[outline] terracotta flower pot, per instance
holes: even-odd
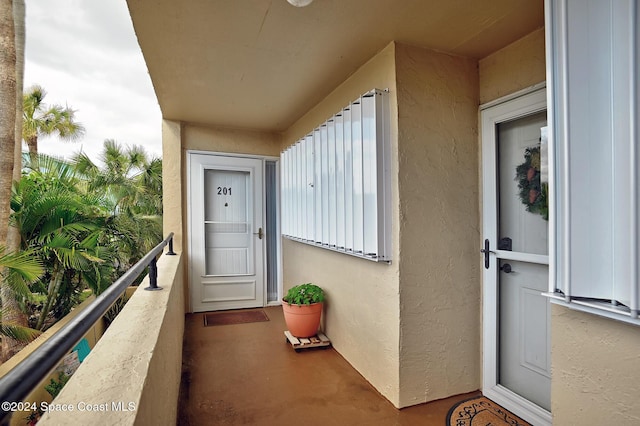
[[[323,303],[315,303],[308,305],[290,305],[283,300],[282,304],[285,321],[289,332],[296,337],[310,337],[317,334],[320,322],[323,307]]]

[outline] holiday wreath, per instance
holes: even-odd
[[[525,206],[527,211],[541,215],[544,220],[548,220],[548,201],[547,197],[548,191],[548,183],[541,183],[541,175],[540,171],[541,167],[540,147],[530,147],[525,149],[524,157],[525,162],[516,167],[516,176],[515,180],[518,182],[519,194],[520,199]]]

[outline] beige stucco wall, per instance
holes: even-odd
[[[192,124],[184,124],[184,149],[189,150],[196,150],[218,152],[243,154],[261,156],[279,156],[280,148],[279,143],[280,139],[278,134],[266,132],[226,128],[205,127]]]
[[[54,404],[59,407],[72,407],[73,411],[56,411],[45,414],[38,424],[47,425],[102,425],[107,424],[130,425],[175,425],[177,418],[177,403],[181,377],[182,359],[182,342],[184,330],[184,310],[182,274],[182,256],[163,256],[158,261],[158,284],[164,290],[151,292],[143,289],[149,285],[148,279],[144,280],[92,351],[57,397]],[[115,409],[112,403],[123,403],[124,410]]]
[[[478,201],[478,160],[477,137],[478,76],[476,61],[398,44],[396,50],[396,62],[398,105],[398,136],[400,219],[400,305],[401,325],[400,348],[400,406],[412,405],[478,389],[480,385],[480,274],[477,261],[479,232]]]
[[[640,369],[640,331],[638,327],[586,313],[574,311],[564,307],[552,305],[552,411],[554,425],[640,425]]]
[[[368,380],[398,408],[478,389],[480,373],[479,344],[479,271],[476,265],[478,232],[477,127],[478,85],[477,62],[400,44],[391,44],[361,68],[283,135],[283,147],[288,146],[359,95],[373,88],[390,88],[392,122],[393,258],[391,265],[379,264],[284,240],[284,289],[301,282],[312,281],[326,288],[328,299],[325,315],[325,330],[337,350]]]
[[[174,250],[181,252],[183,245],[183,216],[178,213],[182,211],[183,205],[182,183],[181,180],[183,168],[181,158],[181,135],[182,129],[180,123],[168,120],[163,120],[162,125],[163,169],[163,235],[167,235],[171,232],[174,232]]]
[[[486,57],[479,61],[480,91],[480,103],[483,104],[515,92],[541,82],[545,80],[545,37],[544,28],[541,28],[506,47]]]
[[[399,338],[398,237],[398,206],[397,173],[393,173],[392,181],[393,195],[393,260],[391,264],[378,263],[283,239],[283,277],[285,290],[296,284],[311,281],[323,287],[327,295],[324,317],[324,330],[338,352],[372,384],[382,394],[394,404],[399,406]],[[393,170],[397,170],[397,111],[395,83],[395,45],[391,44],[364,65],[353,75],[330,94],[283,135],[283,147],[290,145],[362,94],[374,88],[390,90],[392,158]]]

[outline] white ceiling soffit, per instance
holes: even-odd
[[[164,118],[210,125],[282,132],[392,40],[464,56],[482,58],[544,25],[543,0],[316,0],[306,7],[294,7],[284,0],[128,0],[130,12]]]

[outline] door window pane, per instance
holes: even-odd
[[[548,255],[548,212],[547,185],[542,177],[542,163],[546,158],[543,151],[541,156],[541,130],[546,124],[546,112],[537,114],[509,122],[500,124],[498,128],[499,190],[499,234],[498,249],[534,254]]]

